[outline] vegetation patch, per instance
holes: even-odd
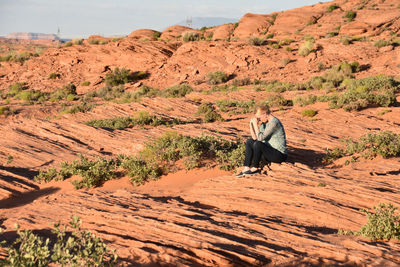
[[[62,114],[69,114],[84,113],[90,111],[94,108],[95,105],[94,104],[90,104],[87,102],[85,101],[81,101],[83,102],[73,105],[65,105],[63,104],[61,109],[60,112]]]
[[[13,51],[3,56],[0,56],[0,62],[6,61],[11,62],[17,62],[22,63],[31,58],[32,57],[38,57],[39,55],[39,53],[35,53],[24,51],[20,53],[18,53],[14,51]]]
[[[221,71],[217,71],[215,72],[211,72],[207,74],[208,83],[212,85],[220,84],[223,83],[227,82],[229,77],[228,76],[227,74]]]
[[[357,110],[361,110],[371,106],[379,106],[384,107],[393,106],[396,102],[396,94],[400,88],[400,83],[393,79],[393,77],[382,75],[373,76],[357,80],[353,79],[347,79],[342,82],[340,86],[346,90],[343,93],[332,99],[330,107],[335,108],[342,108],[347,111]]]
[[[335,147],[331,149],[327,149],[327,153],[325,157],[325,162],[330,163],[339,158],[349,156],[360,156],[367,159],[372,159],[379,155],[385,158],[392,157],[396,157],[400,156],[400,134],[397,134],[390,131],[385,131],[374,134],[370,133],[361,137],[357,140],[349,139],[343,141],[344,145],[340,147]]]
[[[107,74],[105,80],[107,86],[113,86],[122,85],[129,82],[133,82],[144,79],[148,77],[149,77],[149,73],[138,71],[140,72],[132,72],[129,70],[124,68],[120,69],[119,68],[115,68],[113,72]]]
[[[253,112],[255,107],[255,101],[253,100],[247,101],[227,100],[217,100],[216,103],[217,106],[221,112],[228,112],[231,114],[244,114]]]
[[[267,82],[261,81],[263,82],[257,82],[257,83],[254,87],[255,90],[258,91],[264,90],[268,92],[272,92],[281,93],[287,91],[305,90],[306,88],[301,84],[295,84],[283,82],[275,80],[273,81]]]
[[[318,112],[316,110],[310,109],[306,109],[301,112],[301,113],[303,117],[315,117],[313,116],[317,115]]]
[[[194,41],[199,41],[200,39],[200,34],[196,32],[186,32],[183,36],[182,40],[185,42]]]
[[[216,111],[214,105],[210,102],[206,102],[204,103],[203,103],[199,106],[197,111],[195,114],[195,116],[201,116],[203,117],[203,121],[207,123],[207,122],[224,121],[224,120],[220,114]]]
[[[96,128],[111,129],[115,130],[116,129],[122,129],[131,128],[137,126],[137,125],[142,126],[146,125],[155,126],[165,125],[166,126],[171,126],[179,124],[185,123],[177,119],[171,119],[161,118],[150,114],[146,111],[140,111],[135,114],[131,117],[119,117],[111,119],[97,120],[92,120],[84,123],[85,124]]]
[[[298,51],[299,55],[304,57],[310,54],[310,53],[315,51],[314,47],[314,43],[315,44],[313,40],[308,40],[305,42],[300,46]]]
[[[400,240],[400,217],[397,211],[398,208],[393,206],[392,204],[384,203],[379,203],[379,205],[373,207],[375,211],[374,213],[364,209],[360,210],[367,216],[368,220],[367,224],[361,227],[360,231],[352,231],[340,229],[337,234],[348,235],[357,235],[362,236],[368,238],[372,241],[385,240],[396,239]]]
[[[190,93],[193,89],[187,84],[179,84],[181,85],[176,85],[168,88],[161,91],[161,95],[162,97],[171,98],[176,98],[183,97]]]
[[[7,258],[0,260],[1,266],[69,266],[115,266],[118,257],[115,251],[110,251],[104,242],[89,231],[81,229],[81,221],[78,216],[72,216],[69,226],[72,230],[71,234],[66,232],[67,226],[61,227],[60,223],[56,223],[51,231],[56,238],[56,242],[51,242],[49,238],[44,239],[30,230],[21,230],[17,224],[16,228],[18,237],[9,247],[5,247]]]
[[[348,22],[349,22],[353,21],[357,14],[356,12],[352,11],[347,11],[345,15],[344,14],[343,18],[346,18]]]
[[[328,13],[333,12],[331,11],[341,8],[339,6],[334,4],[335,5],[330,5],[327,10]]]
[[[248,40],[249,44],[256,46],[261,46],[267,43],[267,40],[261,37],[252,37],[248,38]]]
[[[244,153],[245,147],[243,142],[239,141],[232,142],[228,141],[208,135],[204,135],[200,137],[192,137],[180,135],[175,132],[166,132],[161,137],[152,140],[148,142],[138,156],[128,156],[120,155],[116,160],[110,159],[109,160],[98,158],[97,160],[91,161],[86,157],[79,155],[80,159],[75,161],[71,164],[63,162],[59,171],[55,169],[51,169],[41,172],[34,179],[38,182],[48,182],[52,180],[63,180],[74,175],[79,175],[83,179],[73,181],[75,188],[90,187],[98,186],[105,182],[118,176],[117,171],[122,172],[131,177],[132,184],[141,184],[151,179],[158,179],[161,175],[177,169],[176,164],[181,159],[186,169],[192,169],[198,167],[203,166],[208,162],[216,162],[223,170],[232,170],[242,165],[244,158]]]

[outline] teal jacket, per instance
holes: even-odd
[[[273,117],[266,123],[262,123],[259,128],[260,131],[257,137],[257,140],[262,142],[267,143],[277,150],[284,154],[287,154],[286,139],[284,128],[279,119]]]

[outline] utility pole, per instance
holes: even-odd
[[[186,22],[186,26],[190,28],[192,27],[192,17],[187,17]]]

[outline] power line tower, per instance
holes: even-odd
[[[186,22],[186,26],[190,28],[192,27],[192,17],[187,17]]]

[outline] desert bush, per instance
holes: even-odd
[[[155,39],[159,39],[161,35],[161,32],[157,31],[156,30],[153,34],[153,38]]]
[[[209,102],[204,102],[206,103],[203,103],[199,106],[197,111],[195,114],[195,116],[201,116],[203,117],[203,121],[207,123],[208,122],[222,121],[224,120],[220,114],[216,111],[214,106],[213,104]]]
[[[379,40],[374,43],[375,47],[379,48],[391,45],[390,41],[384,40]]]
[[[308,105],[313,104],[318,100],[318,97],[314,95],[309,95],[305,96],[297,96],[293,99],[293,103],[296,105],[299,105],[301,107]]]
[[[353,21],[357,14],[355,13],[357,12],[351,11],[347,11],[345,15],[343,17],[347,19],[348,23],[349,22]]]
[[[41,103],[49,99],[49,93],[47,93],[35,90],[25,90],[20,92],[14,96],[14,99],[24,100],[23,101],[28,104],[32,104],[37,102]]]
[[[187,169],[191,169],[200,166],[204,160],[210,160],[219,164],[222,169],[230,170],[243,164],[244,146],[239,141],[231,142],[211,136],[190,137],[181,135],[174,132],[166,132],[163,136],[147,144],[140,154],[143,159],[148,160],[158,161],[161,165],[165,166],[167,170],[171,168],[171,164],[173,164],[178,160],[182,160]]]
[[[302,39],[303,40],[308,41],[315,42],[315,37],[311,35],[307,34],[303,36]]]
[[[150,114],[146,111],[140,111],[135,114],[131,117],[117,117],[112,119],[94,120],[84,122],[85,124],[96,128],[111,129],[123,129],[130,128],[134,127],[138,125],[142,126],[146,125],[155,126],[163,125],[170,126],[178,124],[182,124],[183,122],[177,119],[171,119],[161,118]]]
[[[113,86],[122,85],[129,82],[132,82],[140,80],[147,78],[149,74],[145,72],[132,72],[129,70],[124,68],[120,69],[119,68],[115,68],[113,72],[107,74],[105,80],[107,86]]]
[[[274,37],[274,34],[272,33],[270,33],[265,36],[266,39],[270,39]]]
[[[281,65],[284,67],[291,62],[291,59],[289,58],[282,58],[281,61]]]
[[[224,84],[226,85],[214,86],[211,89],[203,91],[204,94],[211,94],[215,92],[231,92],[239,90],[240,89],[236,86],[232,84],[231,86]]]
[[[314,41],[308,40],[299,47],[299,55],[304,57],[308,55],[315,50],[313,48],[314,46]]]
[[[343,37],[340,39],[340,43],[344,45],[350,45],[352,42],[352,40],[346,37]]]
[[[164,170],[159,166],[158,166],[157,162],[149,161],[145,161],[135,157],[120,156],[121,163],[120,166],[124,169],[126,173],[130,178],[131,183],[135,185],[140,185],[144,183],[150,179],[155,180],[159,178],[163,174]]]
[[[48,75],[48,79],[56,79],[60,77],[60,74],[55,73],[51,73]]]
[[[228,112],[234,114],[243,114],[250,113],[254,111],[255,104],[255,100],[246,101],[226,100],[217,100],[216,103],[217,106],[221,112]]]
[[[245,86],[251,84],[251,82],[250,78],[244,78],[242,79],[235,79],[232,81],[232,85],[235,86]]]
[[[358,72],[360,70],[360,66],[358,62],[354,62],[350,63],[344,61],[339,64],[332,67],[322,76],[324,83],[328,82],[332,83],[334,87],[338,87],[345,79],[354,77],[353,74],[354,73]]]
[[[51,232],[56,236],[56,240],[53,245],[49,238],[44,239],[38,235],[34,234],[31,230],[20,230],[18,224],[16,229],[18,237],[6,250],[7,258],[0,261],[1,266],[51,266],[55,265],[60,266],[114,266],[118,258],[114,251],[110,251],[102,240],[90,232],[81,229],[81,221],[78,216],[72,216],[69,226],[72,230],[71,234],[66,233],[67,226],[61,227],[59,223],[54,224],[54,228]]]
[[[281,93],[286,91],[305,90],[305,87],[301,84],[295,84],[283,82],[275,80],[270,82],[259,84],[254,87],[256,91],[264,90],[268,92],[272,92]]]
[[[9,61],[22,63],[31,58],[32,57],[37,57],[40,55],[37,53],[28,52],[26,51],[22,51],[21,53],[17,53],[14,51],[10,52],[4,56],[0,56],[0,62],[5,61]]]
[[[88,43],[89,41],[89,44],[93,44],[97,45],[101,42],[99,40],[95,39],[89,39]]]
[[[77,87],[73,84],[71,83],[63,86],[62,88],[55,91],[50,94],[49,99],[50,101],[55,102],[64,99],[71,100],[75,100],[77,95],[76,88]]]
[[[330,38],[338,35],[340,33],[336,32],[330,32],[324,37],[326,38]]]
[[[356,110],[360,110],[370,106],[381,106],[386,107],[394,105],[396,102],[396,92],[398,92],[400,88],[400,83],[393,79],[393,77],[382,75],[372,76],[357,80],[351,79],[346,79],[341,83],[341,87],[347,90],[331,101],[331,107],[336,108],[342,108],[347,111]]]
[[[161,91],[161,95],[162,97],[171,98],[176,98],[183,97],[188,94],[193,90],[188,84],[179,84],[181,85],[176,85],[168,88]]]
[[[334,4],[335,5],[330,5],[327,10],[328,14],[329,13],[336,9],[340,8],[340,7]]]
[[[214,85],[227,82],[229,77],[228,76],[227,74],[221,71],[217,71],[215,72],[210,72],[207,74],[208,82],[209,84]]]
[[[273,94],[275,95],[271,95],[261,102],[261,104],[266,105],[270,107],[278,107],[293,106],[293,101],[291,100],[286,99],[282,96],[278,94]]]
[[[313,116],[317,115],[318,112],[316,110],[310,109],[306,109],[301,112],[301,113],[303,117],[315,117]]]
[[[184,34],[182,39],[184,42],[195,41],[199,41],[200,39],[200,34],[196,32],[187,32],[185,33]]]
[[[325,159],[325,161],[329,163],[337,159],[342,157],[347,156],[359,155],[366,159],[370,159],[374,158],[379,155],[385,158],[392,157],[396,157],[400,156],[400,134],[397,134],[390,131],[384,131],[374,134],[370,133],[359,138],[359,140],[348,139],[343,141],[345,147],[335,147],[331,149],[327,149],[327,153]]]
[[[74,39],[73,42],[75,45],[82,45],[84,40],[82,39]]]
[[[55,169],[49,169],[48,171],[40,172],[39,175],[35,176],[34,179],[37,182],[47,182],[51,180],[64,180],[74,175],[79,175],[82,179],[80,180],[75,180],[72,182],[75,188],[78,189],[85,187],[86,188],[96,187],[102,185],[105,181],[113,179],[116,175],[115,171],[116,167],[116,162],[113,160],[108,160],[100,158],[97,158],[97,160],[92,161],[83,155],[79,154],[79,160],[80,161],[76,160],[69,164],[65,162],[61,163],[61,168],[59,171],[55,171]]]
[[[286,51],[291,52],[293,50],[290,46],[286,46],[285,49]]]
[[[393,206],[392,204],[384,203],[379,203],[379,205],[373,207],[376,212],[371,212],[364,209],[361,210],[361,212],[365,213],[369,221],[358,231],[351,231],[340,229],[337,234],[352,235],[360,235],[370,239],[372,241],[385,240],[396,239],[400,239],[400,217],[396,211],[398,208]]]
[[[257,37],[249,37],[248,40],[249,44],[257,46],[261,46],[267,43],[267,40],[263,39],[265,38]]]
[[[94,105],[92,104],[87,103],[86,101],[82,101],[82,102],[71,106],[63,105],[60,111],[61,114],[69,114],[84,113],[89,111],[93,109]]]
[[[0,106],[0,115],[4,115],[6,116],[14,114],[16,114],[16,111],[10,108],[11,107],[4,106]]]
[[[70,41],[68,43],[67,41],[64,45],[64,47],[70,47],[74,44]]]
[[[277,49],[281,48],[279,44],[275,43],[271,44],[271,47],[275,49]]]
[[[89,86],[91,83],[88,81],[83,81],[81,84],[81,86]]]

